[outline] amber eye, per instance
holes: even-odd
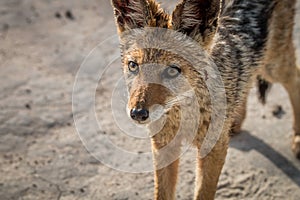
[[[135,74],[137,74],[139,70],[139,65],[136,63],[132,61],[131,60],[128,64],[128,67],[129,71]]]
[[[170,65],[172,66],[167,67],[163,72],[162,74],[163,78],[171,79],[176,77],[181,73],[181,69],[175,65]]]

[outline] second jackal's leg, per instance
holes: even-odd
[[[268,50],[266,59],[265,64],[267,75],[270,76],[272,81],[280,82],[286,89],[289,95],[291,104],[293,108],[294,116],[294,132],[293,139],[292,148],[296,156],[300,159],[300,69],[296,65],[296,50],[294,44],[293,39],[299,39],[293,33],[293,29],[298,25],[295,14],[296,14],[295,9],[294,9],[297,2],[296,0],[291,0],[289,1],[277,1],[274,11],[273,18],[269,28],[270,28],[269,39]]]
[[[289,94],[290,99],[294,114],[294,126],[293,124],[294,132],[292,144],[292,149],[297,158],[299,158],[300,160],[300,70],[295,67],[295,72],[292,77],[291,76],[289,82],[285,83],[284,85],[287,90]]]
[[[292,149],[296,157],[300,159],[300,69],[296,64],[295,50],[292,42],[291,42],[287,44],[289,44],[286,48],[286,52],[287,52],[280,63],[281,68],[277,68],[274,79],[279,82],[284,86],[287,91],[289,95],[291,104],[293,109],[294,118],[293,125],[294,132],[292,144]]]
[[[229,140],[225,139],[223,140],[219,140],[219,141],[215,146],[211,152],[205,157],[201,159],[199,154],[198,152],[197,159],[198,160],[197,167],[196,187],[195,190],[195,200],[213,200],[214,198],[220,173],[224,164],[228,146],[228,141]]]

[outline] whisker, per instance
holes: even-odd
[[[193,91],[192,93],[190,89],[189,91],[182,93],[166,102],[165,105],[166,108],[169,108],[178,103],[180,103],[189,98],[190,99],[194,98],[193,97]]]

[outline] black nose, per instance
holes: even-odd
[[[130,115],[133,120],[140,121],[145,121],[149,116],[149,111],[146,109],[138,109],[134,108],[130,111]]]

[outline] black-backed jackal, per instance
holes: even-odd
[[[169,147],[168,152],[161,153],[160,150],[169,145],[178,131],[182,116],[182,109],[189,109],[187,118],[198,113],[196,133],[191,143],[199,149],[195,193],[195,199],[207,200],[214,199],[218,180],[224,163],[227,150],[230,130],[238,131],[245,115],[245,108],[248,92],[257,76],[261,77],[270,82],[280,82],[288,92],[294,112],[294,132],[292,149],[296,156],[300,158],[300,70],[296,65],[295,50],[293,44],[293,31],[296,0],[231,0],[227,1],[217,0],[183,0],[176,7],[172,14],[167,13],[153,0],[112,0],[116,22],[120,39],[125,78],[127,83],[130,97],[128,103],[129,115],[135,122],[149,126],[152,132],[151,123],[155,124],[154,129],[160,126],[151,120],[151,115],[157,105],[163,107],[163,125],[151,137],[154,156],[155,176],[155,199],[166,200],[174,199],[179,159],[180,142],[176,142]],[[222,80],[226,103],[223,125],[218,128],[220,132],[215,143],[206,156],[201,156],[201,148],[212,120],[212,114],[214,110],[223,109],[217,104],[213,105],[211,102],[217,87],[222,86],[217,84],[209,89],[206,82],[214,77],[206,71],[215,67]],[[180,100],[176,100],[176,94],[165,84],[180,88],[183,80],[192,88],[197,99],[197,106],[193,108],[180,106]],[[163,38],[172,39],[163,28],[174,32],[175,44],[160,44],[156,41]],[[170,157],[175,155],[174,159],[166,165],[160,164]],[[162,32],[155,39],[153,28],[156,28]],[[199,66],[193,66],[189,59],[198,61]],[[180,54],[175,50],[181,48],[187,49]],[[185,137],[185,132],[179,139]],[[192,38],[193,42],[186,38]],[[183,123],[189,123],[188,119]]]

